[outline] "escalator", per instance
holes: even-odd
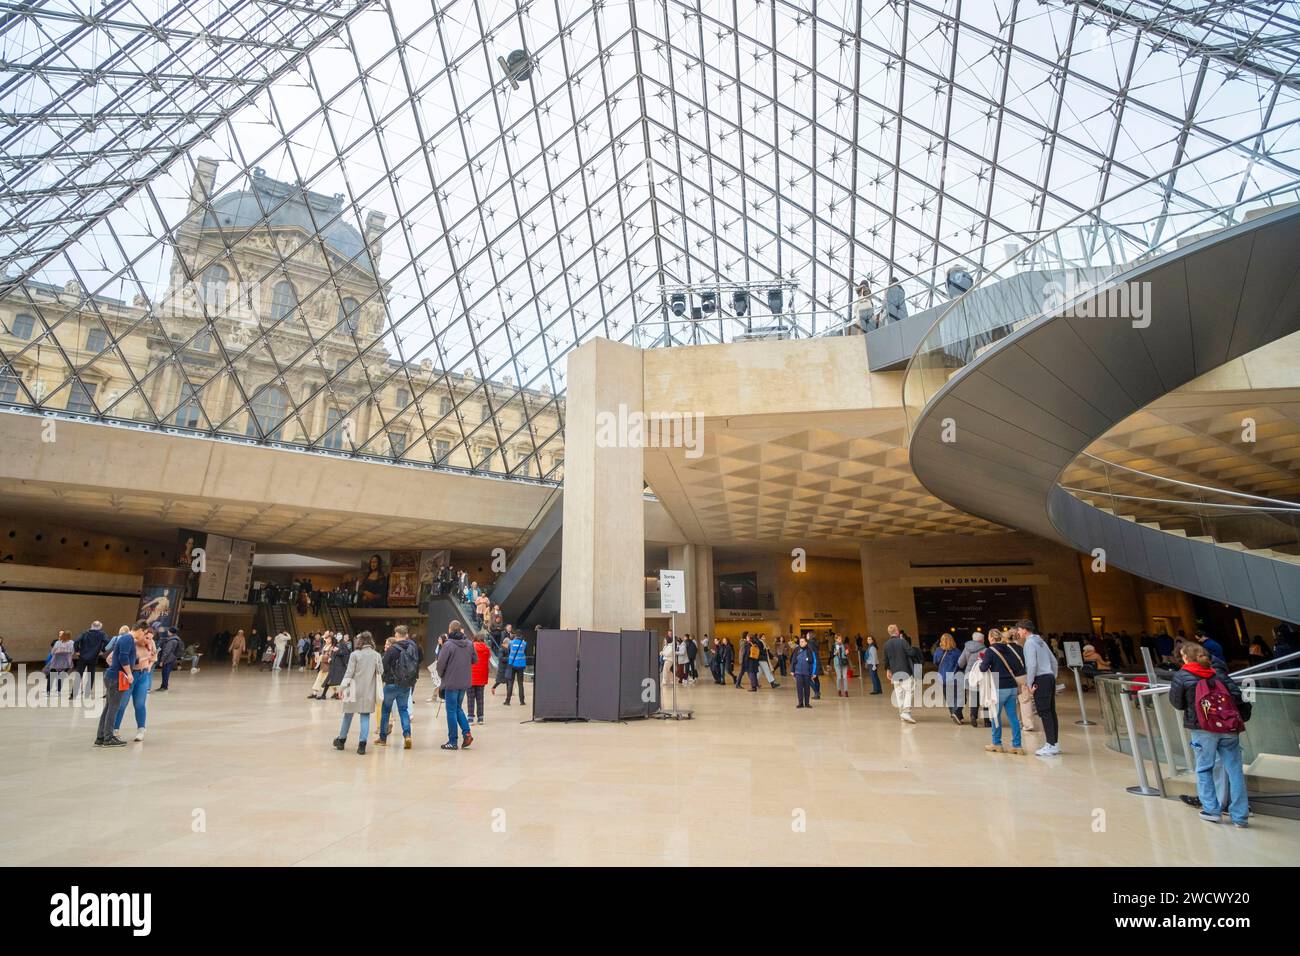
[[[508,559],[506,570],[493,585],[490,594],[493,604],[499,604],[505,621],[522,630],[559,625],[560,577],[562,557],[563,501],[562,490],[557,488],[552,491]]]

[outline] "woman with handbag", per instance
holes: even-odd
[[[991,752],[1023,755],[1022,731],[1017,712],[1017,701],[1022,687],[1026,682],[1026,673],[1021,649],[1015,644],[1004,641],[1002,633],[992,628],[989,633],[989,644],[980,661],[979,667],[982,672],[997,676],[996,704],[989,709],[992,720],[992,741],[984,750]],[[1010,748],[1002,747],[1002,725],[1001,716],[1004,711],[1013,736]]]
[[[343,715],[338,736],[333,741],[334,748],[341,751],[345,748],[354,714],[360,714],[360,728],[357,755],[365,755],[372,714],[378,704],[377,681],[382,667],[382,659],[374,647],[374,639],[370,632],[364,631],[357,635],[357,650],[348,655],[346,667],[340,683],[340,698],[343,702]]]

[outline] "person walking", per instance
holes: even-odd
[[[957,663],[962,653],[957,649],[955,639],[951,633],[943,633],[933,652],[933,661],[937,665],[945,702],[950,712],[951,718],[956,725],[964,724],[963,713],[964,683],[960,679],[962,675]]]
[[[1183,725],[1191,734],[1191,746],[1195,759],[1201,820],[1220,824],[1225,807],[1234,826],[1240,829],[1248,828],[1249,805],[1243,768],[1240,736],[1250,715],[1251,705],[1245,701],[1240,687],[1227,672],[1225,665],[1200,643],[1186,642],[1180,650],[1183,666],[1171,677],[1169,695],[1170,705],[1183,713]],[[1226,779],[1217,787],[1214,779],[1216,762],[1221,764]]]
[[[247,646],[245,634],[243,629],[239,629],[231,640],[229,648],[231,660],[232,671],[238,668],[240,662],[246,651]]]
[[[509,687],[511,680],[509,663],[510,645],[514,637],[512,625],[507,625],[501,637],[497,650],[497,661],[496,676],[491,689],[491,694],[495,695],[497,688],[505,683]]]
[[[128,694],[123,695],[119,701],[113,725],[114,736],[121,725],[124,718],[128,701],[132,703],[138,730],[133,740],[140,743],[145,737],[147,717],[147,701],[152,682],[152,670],[157,660],[157,654],[154,633],[161,630],[161,626],[156,624],[151,628],[146,628],[142,634],[133,633],[132,638],[136,651],[136,660],[132,665],[132,677]]]
[[[137,662],[136,638],[143,639],[147,636],[148,626],[144,620],[138,620],[126,635],[120,634],[112,640],[112,648],[104,675],[106,692],[104,707],[99,718],[94,746],[124,746],[125,742],[115,732],[115,722],[120,702],[126,700],[134,674],[134,666]]]
[[[873,635],[867,635],[864,649],[865,657],[865,666],[870,676],[872,687],[871,695],[880,695],[882,691],[878,670],[879,664],[879,650]]]
[[[96,665],[107,643],[108,638],[100,621],[93,621],[88,629],[80,634],[74,643],[74,656],[76,675],[73,687],[74,696],[80,693],[83,697],[88,691],[93,697]]]
[[[978,728],[980,724],[980,702],[979,689],[983,681],[979,674],[978,665],[985,646],[985,635],[980,630],[975,630],[965,644],[956,664],[965,675],[971,725]],[[987,711],[989,701],[984,701],[984,706]]]
[[[491,652],[487,644],[477,636],[472,643],[475,657],[472,667],[471,684],[467,697],[468,701],[468,717],[471,723],[484,724],[485,708],[485,690],[489,676],[489,660]]]
[[[47,697],[50,696],[51,679],[57,686],[54,694],[61,698],[65,683],[68,687],[70,698],[75,697],[75,690],[72,679],[73,659],[75,644],[69,632],[61,630],[52,646],[47,668]]]
[[[288,652],[291,639],[287,632],[282,631],[274,637],[275,654],[273,670],[278,671],[288,666]]]
[[[347,634],[338,635],[329,663],[323,688],[320,695],[320,699],[326,699],[334,691],[333,696],[337,696],[337,689],[340,685],[346,671],[348,659],[352,651],[352,645]]]
[[[377,680],[384,666],[383,660],[375,648],[373,634],[368,631],[362,631],[357,635],[355,652],[348,655],[348,660],[340,686],[340,698],[342,702],[342,719],[338,735],[333,742],[334,748],[341,751],[345,749],[354,715],[360,715],[359,740],[357,750],[357,755],[365,755],[370,726],[371,714],[375,707],[377,698]]]
[[[507,686],[507,696],[505,704],[510,706],[512,699],[512,692],[517,679],[519,703],[521,707],[526,704],[524,690],[527,662],[527,641],[522,635],[516,634],[511,640],[508,661],[510,669]]]
[[[693,636],[687,633],[685,642],[686,662],[686,673],[689,683],[694,684],[698,679],[698,673],[696,667],[696,660],[699,650],[698,646]]]
[[[1059,738],[1059,722],[1056,709],[1056,688],[1059,662],[1044,639],[1037,633],[1031,620],[1022,618],[1013,628],[1023,649],[1026,675],[1032,697],[1032,707],[1041,721],[1046,740],[1044,745],[1034,752],[1036,756],[1047,757],[1060,755]]]
[[[809,646],[806,635],[801,635],[798,646],[791,659],[791,671],[795,677],[797,702],[796,709],[809,708],[812,683],[812,677],[817,669],[816,652]]]
[[[787,664],[790,652],[790,648],[783,634],[778,634],[773,648],[776,659],[776,669],[783,677],[787,675]]]
[[[436,667],[441,683],[448,722],[448,741],[440,747],[444,750],[456,750],[470,747],[474,739],[463,706],[465,694],[472,684],[472,671],[474,651],[459,621],[453,621],[448,624],[447,638],[437,657]],[[458,743],[458,729],[463,739]]]
[[[837,696],[845,698],[849,697],[849,680],[848,675],[851,664],[851,653],[843,635],[836,635],[831,651],[831,658],[835,676]]]
[[[754,640],[757,644],[759,649],[759,656],[757,662],[757,669],[770,688],[774,689],[779,688],[780,684],[776,682],[770,661],[770,652],[761,635],[754,635]]]
[[[716,660],[715,683],[725,686],[726,681],[732,677],[734,673],[735,653],[729,638],[719,638],[716,650]]]
[[[157,691],[161,692],[169,690],[169,676],[179,661],[183,649],[182,642],[174,626],[161,632],[158,647],[158,658],[161,671],[161,684]]]
[[[989,645],[980,661],[979,667],[981,671],[997,675],[996,703],[990,708],[992,741],[984,749],[990,752],[1024,754],[1021,737],[1022,729],[1018,715],[1018,699],[1021,685],[1025,682],[1025,667],[1021,650],[1016,644],[1002,640],[1000,636],[991,631]],[[1010,749],[1003,748],[1002,714],[1004,710],[1013,735]]]
[[[379,722],[380,733],[377,744],[385,747],[390,728],[391,710],[396,705],[403,736],[403,749],[412,749],[412,734],[409,705],[414,685],[419,676],[420,656],[418,647],[409,637],[409,633],[405,625],[400,625],[395,629],[392,641],[382,656],[383,699]]]
[[[913,674],[913,662],[912,645],[897,625],[891,624],[888,628],[889,638],[883,648],[887,676],[893,687],[892,694],[893,702],[902,721],[912,724],[917,723],[912,715],[917,681]]]

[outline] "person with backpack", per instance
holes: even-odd
[[[489,660],[491,652],[487,644],[480,637],[475,637],[472,644],[475,655],[471,670],[471,685],[467,694],[468,706],[468,718],[471,723],[483,724],[485,713],[485,690],[489,676]]]
[[[379,746],[385,746],[390,727],[391,710],[395,702],[403,734],[403,749],[412,749],[412,738],[409,705],[414,686],[419,674],[420,658],[419,650],[414,641],[410,640],[406,625],[399,625],[394,631],[393,641],[382,656],[383,701],[380,717],[380,735],[377,742]]]
[[[798,645],[791,659],[791,671],[795,678],[796,684],[797,709],[809,708],[812,683],[812,676],[817,670],[816,653],[809,644],[806,633],[800,637]]]
[[[912,724],[917,723],[911,714],[914,703],[917,680],[913,673],[914,661],[913,648],[909,640],[897,625],[891,624],[888,628],[889,638],[882,649],[886,667],[886,675],[893,686],[892,698],[902,721]]]
[[[1018,701],[1022,688],[1026,682],[1026,671],[1021,647],[1010,641],[1004,640],[1001,633],[992,628],[989,634],[989,644],[980,661],[979,666],[981,672],[995,674],[997,683],[996,698],[989,710],[992,723],[990,744],[985,746],[986,751],[997,753],[1009,753],[1023,755],[1025,751],[1022,745],[1022,728],[1018,713]],[[1010,748],[1003,748],[1002,743],[1003,734],[1001,716],[1004,710],[1011,729],[1012,739]]]
[[[770,688],[774,689],[779,688],[780,684],[775,679],[770,660],[771,655],[767,646],[761,635],[755,635],[753,640],[757,643],[759,650],[759,656],[757,662],[757,669]]]
[[[758,688],[759,665],[762,655],[762,646],[756,634],[752,636],[746,636],[745,651],[742,661],[742,670],[740,675],[742,679],[747,672],[750,679],[750,692],[757,692]]]
[[[524,685],[527,663],[527,640],[521,635],[515,634],[511,640],[509,647],[508,663],[510,670],[507,680],[507,691],[506,706],[511,704],[513,687],[517,678],[519,703],[521,706],[525,705]]]
[[[1184,666],[1175,672],[1170,683],[1169,698],[1172,708],[1183,712],[1183,724],[1190,731],[1192,752],[1195,756],[1198,794],[1201,804],[1200,817],[1208,822],[1220,823],[1225,805],[1234,827],[1243,829],[1248,826],[1249,808],[1242,762],[1240,736],[1250,715],[1250,705],[1244,701],[1241,689],[1228,673],[1222,662],[1214,660],[1204,645],[1187,641],[1180,650]],[[1227,793],[1220,794],[1214,782],[1215,761],[1221,762],[1226,778]]]

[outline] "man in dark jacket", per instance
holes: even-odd
[[[172,627],[158,634],[157,651],[158,661],[161,667],[161,685],[157,690],[164,691],[169,689],[169,677],[179,660],[182,649],[182,643],[176,628]]]
[[[460,622],[453,621],[448,624],[447,638],[438,655],[436,667],[441,681],[448,722],[448,742],[442,745],[441,749],[452,750],[467,748],[473,743],[473,737],[463,705],[466,692],[472,685],[472,667],[477,655]],[[457,739],[458,727],[464,741],[458,746]]]
[[[1243,721],[1249,716],[1249,706],[1244,703],[1241,689],[1228,673],[1223,663],[1214,659],[1205,647],[1194,642],[1185,642],[1181,649],[1183,667],[1175,672],[1170,682],[1169,699],[1172,708],[1183,712],[1183,723],[1190,733],[1190,743],[1196,762],[1197,786],[1201,808],[1200,817],[1208,822],[1219,823],[1225,806],[1234,825],[1240,829],[1248,826],[1249,808],[1243,769],[1239,729],[1226,729],[1220,732],[1203,729],[1197,711],[1196,693],[1203,682],[1208,682],[1206,690],[1212,692],[1220,688],[1227,692]],[[1212,700],[1206,695],[1202,699],[1210,706]],[[1207,714],[1207,719],[1215,719],[1214,714]]]
[[[84,695],[88,691],[93,697],[94,691],[94,680],[98,658],[103,651],[108,639],[100,621],[93,621],[90,628],[80,634],[74,643],[76,679],[73,685],[73,696],[79,691]],[[87,673],[89,682],[87,686]]]

